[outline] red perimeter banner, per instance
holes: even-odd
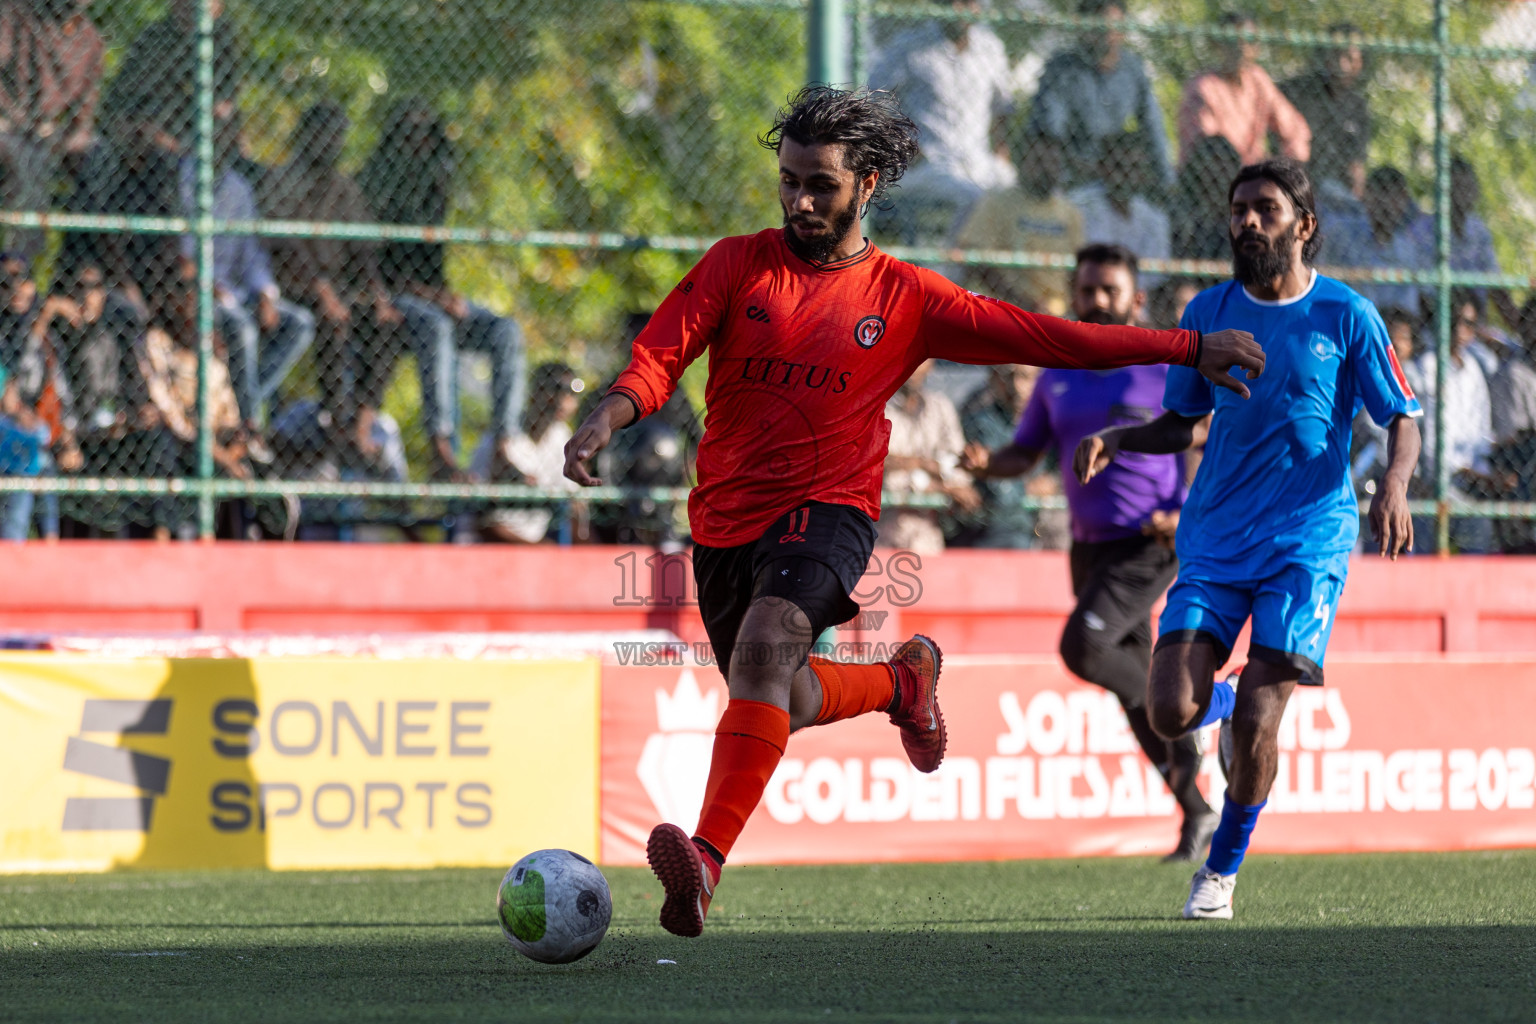
[[[1175,844],[1178,818],[1175,803],[1137,748],[1116,700],[1100,689],[1075,681],[1054,659],[978,657],[946,658],[940,692],[949,732],[948,754],[939,772],[923,776],[910,768],[888,718],[878,714],[797,733],[731,858],[735,863],[808,863],[1162,854]],[[1474,849],[1536,845],[1536,662],[1435,656],[1419,660],[1331,660],[1328,688],[1297,687],[1281,727],[1279,774],[1252,848],[1271,853]],[[716,722],[726,703],[726,688],[715,667],[678,664],[644,667],[607,665],[602,672],[601,845],[605,864],[641,864],[648,830],[664,819],[690,830],[697,822]],[[1214,756],[1206,757],[1201,786],[1218,808],[1224,784]]]

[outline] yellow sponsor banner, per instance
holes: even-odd
[[[528,661],[373,660],[360,658],[171,660],[12,653],[0,659],[0,872],[108,870],[119,867],[397,868],[448,865],[508,865],[535,848],[564,847],[595,859],[598,849],[598,660],[592,658]]]

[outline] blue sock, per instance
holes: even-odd
[[[1231,875],[1236,873],[1243,859],[1260,812],[1268,801],[1252,806],[1237,803],[1228,795],[1224,803],[1220,822],[1213,836],[1206,865],[1207,869],[1221,875]]]
[[[1214,681],[1211,699],[1207,712],[1197,727],[1201,728],[1220,721],[1230,716],[1235,705],[1235,687],[1227,680],[1218,679]]]

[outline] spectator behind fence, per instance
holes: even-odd
[[[261,239],[251,234],[216,235],[213,242],[214,324],[230,345],[234,386],[250,432],[255,435],[264,419],[267,405],[313,341],[315,333],[314,317],[307,311],[283,298],[272,269],[269,255]],[[212,216],[230,220],[256,220],[262,218],[252,185],[231,164],[238,150],[239,123],[237,115],[219,121],[216,127],[215,175]],[[179,178],[183,211],[190,217],[196,209],[196,160],[189,155],[182,159]],[[182,256],[189,261],[197,257],[197,240],[190,234],[182,239]]]
[[[1174,329],[1181,320],[1185,309],[1193,297],[1210,285],[1207,281],[1195,278],[1170,278],[1163,281],[1148,293],[1147,312],[1144,325],[1156,329]]]
[[[1227,212],[1229,186],[1242,165],[1236,150],[1225,137],[1208,136],[1196,140],[1181,165],[1169,205],[1172,255],[1176,258],[1226,261],[1230,259],[1231,246]]]
[[[143,381],[138,377],[134,347],[140,330],[139,316],[123,296],[106,288],[104,270],[95,263],[77,263],[55,278],[45,310],[47,334],[72,393],[76,437],[84,438],[116,433],[128,420],[137,395],[142,394]]]
[[[0,254],[0,353],[0,367],[7,369],[6,417],[12,428],[35,438],[37,448],[17,470],[21,475],[53,475],[59,470],[76,473],[84,464],[75,435],[76,420],[72,393],[50,329],[61,299],[41,296],[24,259],[18,254]],[[35,495],[17,492],[5,496],[4,539],[23,540],[29,535]],[[42,536],[56,538],[59,534],[59,504],[57,494],[43,494]]]
[[[1142,193],[1146,183],[1136,159],[1136,143],[1129,134],[1105,138],[1099,162],[1099,182],[1081,186],[1069,195],[1083,217],[1083,237],[1088,244],[1120,245],[1143,258],[1167,259],[1172,251],[1169,216]],[[1162,275],[1143,273],[1140,278],[1143,288],[1155,287]]]
[[[977,203],[958,231],[954,245],[968,249],[1019,251],[1069,256],[1081,246],[1083,237],[1082,214],[1058,188],[1061,166],[1061,145],[1056,139],[1045,137],[1026,139],[1017,152],[1019,174],[1017,187],[990,192]],[[1027,309],[1059,316],[1066,315],[1069,298],[1065,269],[1019,269],[999,267],[979,267],[969,269],[974,288]]]
[[[144,337],[137,355],[148,401],[139,411],[138,424],[145,458],[141,475],[156,477],[197,476],[198,402],[198,350],[196,268],[188,261],[179,274],[154,293]],[[212,435],[212,457],[218,472],[237,479],[249,479],[253,474],[246,460],[249,437],[226,358],[224,335],[215,332],[213,356],[207,364],[210,430]],[[184,533],[190,526],[190,503],[165,497],[153,503],[154,536],[159,540]]]
[[[1491,401],[1487,379],[1479,362],[1467,349],[1477,340],[1484,313],[1481,297],[1469,290],[1457,289],[1453,299],[1453,321],[1449,357],[1444,368],[1444,456],[1451,476],[1451,497],[1469,501],[1485,496],[1493,436]],[[1436,427],[1436,404],[1440,399],[1436,387],[1436,351],[1428,345],[1405,368],[1409,381],[1423,404],[1423,443],[1420,472],[1426,481],[1435,481]],[[1451,520],[1451,542],[1461,553],[1485,553],[1492,549],[1492,527],[1486,518],[1458,517]],[[1427,553],[1435,549],[1435,521],[1426,519],[1414,525],[1415,549]]]
[[[121,292],[106,288],[104,269],[97,263],[77,261],[58,271],[50,298],[52,317],[48,329],[54,352],[58,354],[73,400],[75,432],[83,457],[82,473],[89,476],[148,476],[136,431],[139,409],[149,400],[138,359],[144,322],[138,311]],[[121,528],[120,513],[139,503],[131,499],[111,505],[79,495],[62,496],[65,536]]]
[[[1330,26],[1328,32],[1333,45],[1313,52],[1319,63],[1313,70],[1282,82],[1280,88],[1313,131],[1309,172],[1317,186],[1319,202],[1331,207],[1350,207],[1364,198],[1366,164],[1373,126],[1367,96],[1361,87],[1366,77],[1366,58],[1360,46],[1360,32],[1353,24],[1341,23]]]
[[[551,362],[536,367],[531,376],[528,402],[521,429],[508,446],[511,466],[504,476],[506,481],[572,494],[580,487],[564,475],[565,445],[573,436],[572,424],[585,384],[565,363]],[[485,539],[510,543],[536,544],[548,538],[555,511],[547,502],[520,507],[502,507],[488,510],[481,520],[481,534]],[[489,476],[493,454],[493,437],[488,433],[476,451],[471,464],[478,475]],[[576,514],[572,526],[575,539],[586,539],[583,506],[579,503],[571,508]]]
[[[102,104],[102,120],[120,144],[138,139],[172,154],[190,153],[196,133],[197,92],[198,0],[171,0],[169,14],[144,28],[129,47],[117,73],[108,85]],[[228,18],[224,18],[224,0],[209,0],[213,23],[213,103],[215,120],[226,120],[234,116],[244,68],[244,55]]]
[[[90,0],[5,0],[0,5],[0,165],[4,171],[4,184],[0,191],[0,206],[12,210],[45,211],[53,207],[54,192],[65,169],[89,149],[94,139],[94,121],[103,71],[104,43],[98,31],[85,12]],[[43,249],[43,233],[37,229],[13,229],[10,250],[30,260]]]
[[[1023,478],[978,478],[974,484],[982,504],[974,511],[958,510],[952,518],[958,528],[951,545],[984,548],[1064,547],[1065,543],[1052,543],[1054,533],[1065,531],[1066,525],[1062,510],[1029,511],[1021,506],[1027,496],[1041,497],[1061,493],[1052,474],[1043,470]],[[960,409],[961,428],[966,442],[961,467],[966,468],[987,452],[1009,445],[1018,421],[1028,403],[1040,373],[1039,367],[1020,365],[989,366],[987,382],[968,397]]]
[[[893,91],[901,101],[903,112],[920,126],[922,143],[921,161],[907,171],[891,210],[876,210],[878,230],[910,245],[920,238],[947,238],[982,192],[1012,186],[1016,173],[1001,149],[1003,121],[1013,108],[1016,85],[1003,43],[989,27],[976,22],[981,6],[974,0],[952,0],[953,18],[929,21],[897,35],[880,53],[870,75],[871,87]]]
[[[1364,215],[1338,217],[1331,221],[1327,243],[1330,262],[1342,266],[1366,268],[1395,268],[1409,271],[1427,269],[1433,265],[1434,246],[1425,248],[1417,232],[1409,230],[1427,217],[1414,200],[1403,173],[1394,166],[1374,168],[1367,176],[1364,201]],[[1355,286],[1360,293],[1373,301],[1379,310],[1400,309],[1419,315],[1419,286],[1408,284],[1386,284],[1361,281]]]
[[[1522,432],[1536,432],[1536,294],[1532,294],[1516,317],[1517,329],[1515,341],[1498,371],[1489,377],[1492,434],[1496,441],[1507,442]]]
[[[1055,138],[1064,146],[1066,183],[1070,186],[1096,180],[1098,155],[1105,139],[1127,132],[1136,138],[1136,159],[1156,188],[1170,184],[1172,177],[1164,119],[1140,55],[1126,50],[1122,23],[1125,17],[1124,0],[1079,0],[1078,17],[1106,19],[1105,29],[1081,35],[1079,46],[1055,54],[1046,65],[1030,111],[1027,135]]]
[[[944,495],[961,512],[975,511],[982,502],[967,474],[958,467],[965,443],[957,411],[946,394],[923,387],[934,363],[929,359],[920,365],[887,403],[885,413],[891,424],[888,454],[885,463],[885,490],[900,495]],[[941,553],[946,546],[938,512],[931,509],[887,509],[878,522],[878,545],[913,551],[920,555]]]
[[[146,136],[115,130],[109,123],[106,138],[85,157],[65,208],[71,213],[173,218],[182,212],[178,173],[179,158]],[[148,293],[165,287],[178,276],[182,258],[180,238],[171,234],[112,231],[64,233],[59,258],[61,276],[73,276],[79,267],[98,266],[104,272],[106,288],[126,300],[135,312],[139,330],[149,307]],[[137,329],[128,342],[137,340]]]
[[[401,320],[381,276],[376,242],[321,238],[272,240],[274,269],[281,288],[311,309],[316,317],[316,355],[321,407],[344,441],[368,462],[382,453],[374,429],[384,393],[398,359],[398,333],[393,329]],[[270,217],[281,219],[365,223],[374,219],[355,181],[337,167],[350,122],[339,105],[322,101],[305,110],[292,136],[290,160],[270,176],[263,203]]]
[[[1490,498],[1511,501],[1530,501],[1536,498],[1536,295],[1531,295],[1517,316],[1517,342],[1499,372],[1489,378],[1494,445],[1490,453]],[[1507,554],[1536,554],[1536,524],[1528,520],[1509,520],[1496,523],[1495,532],[1498,549]]]
[[[0,475],[25,477],[38,476],[44,472],[44,454],[48,445],[48,428],[20,400],[15,383],[0,365]],[[30,492],[7,492],[0,495],[0,540],[22,541],[29,538],[36,495]],[[53,508],[44,513],[43,536],[55,539],[58,535],[57,502]]]
[[[1422,322],[1415,312],[1398,307],[1389,307],[1380,311],[1387,328],[1393,351],[1400,365],[1406,367],[1417,355],[1420,349],[1419,340]]]
[[[1453,271],[1495,274],[1502,273],[1493,244],[1492,233],[1478,211],[1482,196],[1478,175],[1469,161],[1458,155],[1452,157],[1450,168],[1450,266]],[[1435,248],[1435,219],[1426,215],[1411,222],[1407,229],[1409,243],[1415,250],[1429,254],[1427,266],[1433,266]],[[1479,295],[1490,298],[1505,324],[1513,329],[1519,321],[1519,315],[1509,291],[1478,289]],[[1431,287],[1419,290],[1426,317],[1432,317],[1435,292]]]
[[[447,280],[444,244],[436,242],[388,242],[381,252],[381,274],[403,319],[402,328],[416,356],[421,381],[423,426],[430,432],[434,479],[467,480],[459,464],[458,353],[460,349],[489,353],[491,361],[492,428],[496,445],[491,462],[493,478],[511,468],[510,443],[519,431],[526,391],[526,351],[518,323],[469,302],[452,290]],[[407,98],[397,102],[387,116],[379,142],[358,178],[371,210],[385,223],[411,225],[442,225],[446,220],[455,165],[451,145],[440,117],[420,99]]]
[[[1197,139],[1208,136],[1226,137],[1237,151],[1243,165],[1258,163],[1269,155],[1268,136],[1271,132],[1278,138],[1281,154],[1305,163],[1310,157],[1312,132],[1303,117],[1256,62],[1260,48],[1255,41],[1235,40],[1223,43],[1220,67],[1199,75],[1187,83],[1178,116],[1180,152],[1188,155]],[[1252,17],[1233,13],[1221,17],[1220,26],[1245,32],[1256,31]]]

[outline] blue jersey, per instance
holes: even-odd
[[[1257,301],[1233,280],[1205,290],[1188,304],[1180,326],[1208,332],[1231,328],[1251,332],[1267,354],[1265,372],[1249,382],[1250,400],[1214,385],[1192,368],[1171,367],[1163,403],[1168,410],[1193,418],[1215,411],[1203,458],[1182,514],[1176,542],[1182,568],[1214,581],[1251,582],[1271,577],[1292,564],[1313,564],[1349,553],[1359,532],[1357,501],[1350,480],[1351,422],[1363,405],[1382,427],[1400,415],[1421,416],[1421,410],[1392,351],[1385,325],[1373,304],[1344,284],[1317,274],[1304,296],[1282,302]]]

